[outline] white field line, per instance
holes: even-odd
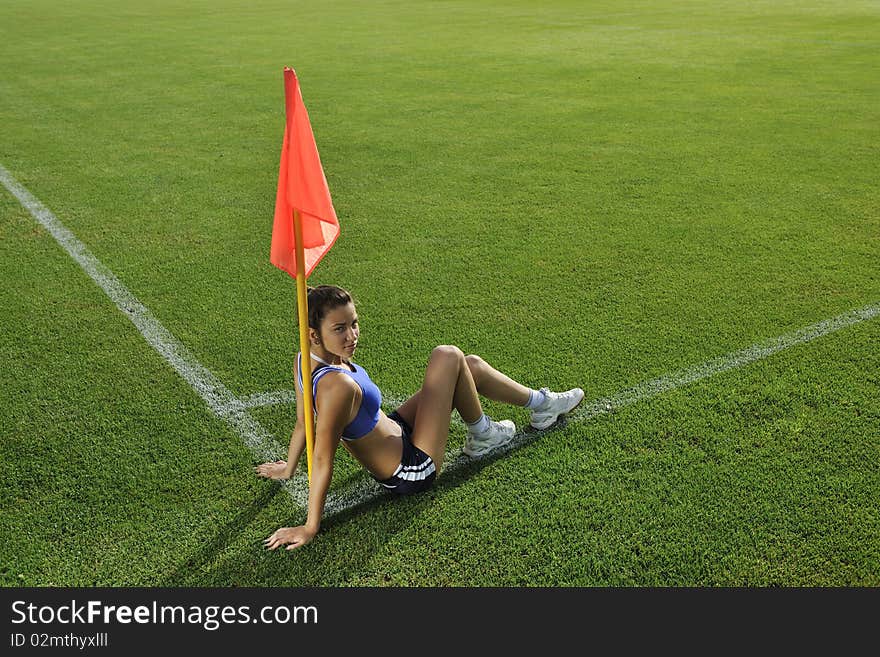
[[[0,164],[0,181],[51,234],[135,325],[144,337],[198,393],[214,413],[231,425],[258,460],[271,460],[277,457],[278,447],[264,428],[246,411],[250,408],[276,404],[294,403],[293,390],[262,393],[242,399],[237,398],[172,335],[151,314],[85,246],[62,225],[58,219],[23,187]],[[566,422],[581,422],[702,380],[720,373],[740,368],[794,346],[806,343],[839,330],[880,316],[880,304],[873,304],[806,327],[793,332],[649,381],[606,398],[595,400],[571,414]],[[365,476],[345,489],[331,492],[325,506],[325,516],[337,513],[385,494],[370,478]],[[528,429],[519,431],[510,443],[480,458],[495,458],[552,431],[552,427],[543,431]],[[301,476],[284,485],[296,503],[304,509],[309,492]],[[446,453],[444,471],[454,471],[473,461],[458,448]],[[391,398],[386,401],[393,407],[404,400]]]
[[[58,220],[56,216],[14,179],[4,167],[0,164],[0,181],[97,284],[139,331],[145,339],[202,398],[211,410],[235,431],[259,461],[278,459],[278,446],[267,431],[247,411],[245,405],[208,370],[198,362],[191,352],[169,332],[131,292]],[[285,486],[295,501],[304,506],[307,500],[307,488],[305,483],[295,478]]]
[[[268,406],[291,404],[295,403],[295,395],[293,390],[280,390],[280,391],[260,393],[239,399],[243,408],[252,408]]]

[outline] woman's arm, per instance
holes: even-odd
[[[277,529],[265,542],[267,548],[273,549],[287,544],[287,550],[302,546],[309,542],[319,531],[327,494],[332,477],[334,456],[344,428],[350,421],[359,391],[357,384],[348,376],[330,376],[324,378],[319,386],[319,398],[321,411],[316,426],[311,478],[309,485],[308,513],[306,523],[297,527]]]
[[[259,476],[276,480],[290,479],[296,470],[299,461],[305,448],[304,404],[302,391],[299,385],[298,371],[296,377],[296,411],[297,419],[295,427],[291,435],[287,460],[281,460],[263,463],[255,468],[256,472]]]

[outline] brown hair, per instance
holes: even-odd
[[[316,287],[308,287],[308,321],[309,327],[319,331],[322,321],[328,312],[338,307],[353,303],[353,298],[349,292],[337,286],[329,285],[320,285]]]

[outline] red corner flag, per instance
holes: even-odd
[[[284,73],[286,120],[282,149],[271,245],[270,262],[293,277],[297,277],[296,242],[292,212],[297,211],[302,221],[302,237],[305,263],[304,270],[306,279],[336,240],[340,229],[318,153],[308,116],[294,70],[285,66]]]

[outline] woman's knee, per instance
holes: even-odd
[[[472,354],[465,356],[465,361],[475,381],[478,381],[481,372],[485,361],[479,356]]]
[[[445,360],[455,360],[459,361],[464,360],[465,357],[461,349],[453,345],[439,345],[433,349],[431,357],[432,360],[442,359]]]

